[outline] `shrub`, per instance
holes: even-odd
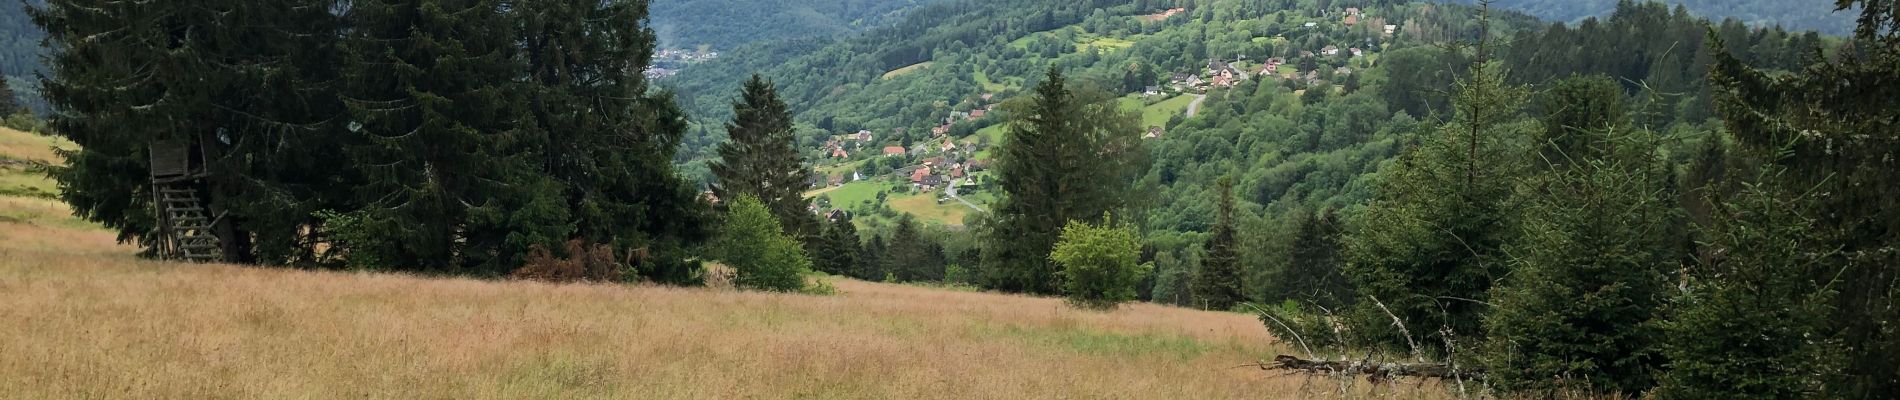
[[[557,257],[543,246],[537,244],[531,246],[525,265],[512,273],[511,278],[555,282],[569,282],[590,281],[603,282],[617,280],[622,273],[612,247],[604,244],[588,246],[581,240],[569,240],[565,245],[566,258]]]
[[[1081,308],[1107,310],[1137,298],[1137,286],[1152,266],[1139,264],[1141,243],[1133,227],[1126,224],[1116,224],[1110,214],[1099,226],[1072,220],[1064,229],[1049,258],[1060,267],[1060,275],[1070,303]]]
[[[798,292],[805,286],[804,275],[811,271],[811,260],[807,257],[801,244],[794,238],[783,233],[779,223],[761,201],[749,195],[742,195],[730,202],[719,235],[710,245],[708,254],[736,270],[735,286],[744,289],[783,292]]]

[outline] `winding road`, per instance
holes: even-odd
[[[1196,116],[1200,108],[1206,99],[1208,97],[1204,94],[1194,94],[1195,99],[1190,103],[1186,111],[1186,117],[1191,118]]]
[[[984,213],[988,213],[988,211],[960,197],[957,193],[957,186],[954,182],[946,187],[945,193],[952,199],[978,212]]]

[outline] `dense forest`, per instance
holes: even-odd
[[[476,277],[698,284],[727,278],[747,289],[826,294],[815,274],[1065,297],[1076,307],[1107,310],[1133,300],[1260,315],[1264,327],[1296,342],[1305,358],[1400,360],[1507,395],[1542,398],[1575,393],[1668,398],[1878,398],[1899,388],[1900,243],[1892,181],[1900,94],[1900,8],[1886,0],[1841,0],[1837,7],[1861,15],[1851,37],[1794,32],[1737,19],[1710,20],[1683,7],[1620,0],[1607,15],[1560,23],[1487,7],[1390,0],[1016,0],[944,2],[918,6],[892,25],[840,40],[818,36],[742,46],[723,59],[656,85],[643,74],[666,30],[642,1],[376,0],[209,1],[196,8],[102,0],[54,0],[31,15],[51,43],[45,96],[53,108],[51,130],[81,146],[50,172],[77,213],[164,257],[176,231],[209,232],[221,261],[299,268],[391,271]],[[894,193],[976,208],[956,223],[932,223],[892,207]],[[885,185],[863,200],[833,202],[822,174]],[[847,15],[892,17],[896,10],[860,4]],[[185,172],[168,175],[156,159],[176,152]],[[1295,357],[1288,369],[1322,370]]]
[[[652,3],[652,27],[657,33],[662,47],[691,48],[704,45],[717,50],[731,49],[755,42],[818,37],[834,37],[884,26],[902,19],[907,10],[935,0],[659,0]]]
[[[1797,31],[1816,31],[1833,35],[1847,35],[1855,24],[1851,14],[1833,12],[1834,6],[1831,2],[1810,0],[1669,0],[1665,4],[1685,6],[1697,16],[1713,19],[1735,19],[1753,27],[1769,27],[1778,26]],[[1563,22],[1579,22],[1588,17],[1603,17],[1615,10],[1618,0],[1496,0],[1491,6],[1521,11],[1538,17]],[[1476,0],[1458,0],[1465,3],[1476,4]]]

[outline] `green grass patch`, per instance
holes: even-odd
[[[893,79],[905,75],[916,72],[934,65],[934,61],[927,61],[921,63],[915,64],[890,71],[882,75],[882,79],[887,80]]]
[[[943,194],[940,190],[931,192],[891,198],[890,205],[896,212],[911,214],[920,222],[952,226],[961,226],[966,216],[975,211],[970,208],[954,200],[947,200],[940,203],[936,200]]]
[[[987,73],[979,69],[973,73],[973,81],[978,84],[985,92],[994,93],[1000,92],[1008,90],[1010,86],[1000,83],[991,80]]]
[[[831,204],[835,207],[847,208],[859,206],[866,201],[875,202],[876,194],[881,191],[889,191],[895,186],[889,182],[878,179],[868,179],[864,181],[851,182],[836,188],[808,193],[809,197],[816,197],[816,193],[828,196],[831,200]]]

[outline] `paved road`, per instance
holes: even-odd
[[[954,182],[946,188],[946,193],[949,197],[966,206],[978,212],[988,213],[988,211],[958,196],[957,191],[956,184]]]
[[[1200,108],[1208,96],[1202,94],[1192,95],[1196,98],[1189,105],[1186,111],[1186,115],[1189,119],[1197,115]]]

